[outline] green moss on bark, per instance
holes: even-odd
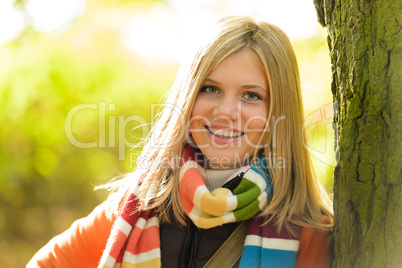
[[[325,23],[328,29],[328,41],[332,66],[333,81],[331,88],[335,101],[334,120],[336,124],[336,163],[334,181],[334,206],[335,216],[334,239],[334,267],[400,267],[402,263],[401,257],[402,245],[401,181],[402,151],[402,81],[401,77],[402,65],[402,40],[401,29],[402,7],[401,1],[387,0],[381,1],[359,0],[324,0],[321,5],[324,9]]]

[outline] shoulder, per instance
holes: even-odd
[[[316,240],[325,239],[331,238],[332,234],[332,230],[330,228],[324,229],[320,229],[312,227],[305,227],[302,229],[300,241],[305,243],[308,244],[308,242],[312,242]],[[330,218],[324,215],[321,215],[321,223],[324,224],[330,225],[331,223]]]
[[[311,227],[304,227],[301,233],[299,249],[298,254],[297,267],[330,267],[331,257],[331,252],[332,232],[330,228],[326,229],[319,229]],[[330,218],[321,214],[321,223],[327,224],[331,224]]]
[[[28,267],[79,267],[83,265],[86,267],[95,267],[100,258],[108,238],[115,218],[113,213],[110,212],[110,207],[107,201],[96,207],[87,217],[78,220],[73,223],[70,228],[63,233],[55,237],[51,240],[41,249],[36,253],[27,266]]]

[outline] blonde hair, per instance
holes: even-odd
[[[263,149],[266,156],[273,155],[283,157],[284,168],[274,168],[271,164],[270,169],[273,185],[273,197],[263,212],[268,221],[274,218],[278,228],[284,227],[290,230],[289,223],[318,228],[329,228],[332,223],[332,213],[330,200],[316,179],[309,154],[305,146],[307,142],[306,134],[303,130],[304,115],[297,62],[293,48],[286,34],[276,26],[263,22],[257,24],[251,17],[227,17],[218,22],[217,31],[196,53],[189,64],[183,64],[169,93],[162,110],[148,138],[138,162],[134,177],[141,177],[142,184],[138,195],[142,210],[157,209],[162,220],[171,221],[173,218],[184,224],[184,214],[178,190],[178,169],[172,168],[172,160],[179,159],[188,138],[187,126],[196,97],[206,77],[215,66],[228,56],[242,49],[248,49],[252,51],[266,75],[269,87],[269,104],[268,122],[283,118],[275,127],[274,131],[268,131],[271,126],[267,124],[267,130],[259,142],[265,144]],[[136,183],[130,175],[114,185],[126,194],[131,186]],[[330,218],[330,224],[323,224],[319,217],[323,214]]]

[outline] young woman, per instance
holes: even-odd
[[[137,267],[204,267],[209,261],[224,267],[330,267],[330,252],[332,217],[330,201],[315,178],[308,151],[303,145],[307,143],[303,127],[303,110],[297,62],[291,43],[281,29],[266,23],[256,23],[249,17],[227,17],[218,23],[217,31],[196,53],[189,64],[182,66],[161,113],[138,160],[136,171],[110,185],[116,192],[87,217],[75,222],[69,230],[53,239],[33,257],[27,267]],[[214,252],[227,252],[222,256]],[[240,236],[241,229],[247,230]]]

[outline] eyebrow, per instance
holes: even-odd
[[[241,87],[245,89],[255,88],[259,88],[265,91],[266,91],[268,90],[263,87],[259,85],[250,84],[248,85],[242,85]],[[205,80],[205,82],[210,82],[217,85],[219,85],[221,84],[217,81],[211,78],[207,77]]]

